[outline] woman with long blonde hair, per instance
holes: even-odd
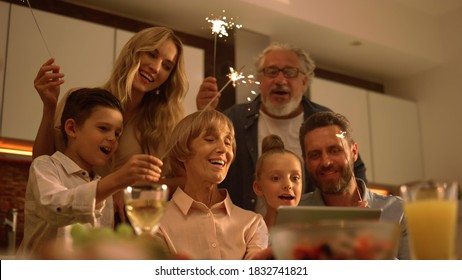
[[[163,27],[150,27],[136,33],[125,45],[121,51],[114,65],[110,78],[102,87],[110,92],[118,98],[124,108],[124,131],[119,140],[119,148],[111,164],[98,171],[102,176],[119,167],[129,160],[132,155],[142,153],[152,155],[159,158],[164,156],[167,152],[167,145],[170,141],[171,132],[175,126],[184,116],[184,112],[182,103],[187,92],[188,84],[185,72],[183,44],[171,29]],[[63,149],[63,143],[59,126],[59,121],[67,95],[75,89],[69,91],[58,104],[58,99],[64,74],[60,72],[60,67],[54,64],[54,59],[50,58],[40,69],[34,81],[34,85],[44,104],[44,108],[41,123],[34,143],[33,152],[33,158],[44,154],[51,155],[54,151]],[[162,164],[162,174],[167,177],[172,174],[168,164]],[[122,208],[116,210],[123,216]],[[120,200],[117,206],[120,208]]]

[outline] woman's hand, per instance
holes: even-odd
[[[51,58],[43,64],[39,70],[34,80],[34,86],[39,94],[41,99],[45,106],[56,107],[60,91],[60,85],[64,83],[64,79],[63,81],[64,74],[59,72],[60,70],[60,66],[54,64],[54,58]]]

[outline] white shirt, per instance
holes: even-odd
[[[88,224],[95,227],[99,227],[101,218],[105,203],[96,204],[96,188],[100,177],[90,178],[90,174],[81,168],[64,154],[58,151],[51,156],[44,155],[34,159],[30,167],[25,199],[25,213],[24,236],[23,240],[18,251],[19,256],[29,256],[39,253],[40,246],[46,245],[50,242],[56,242],[66,248],[71,245],[70,230],[72,224],[77,223]]]
[[[262,143],[263,140],[266,136],[271,134],[278,135],[282,140],[286,149],[293,152],[301,158],[302,158],[302,150],[300,144],[299,138],[299,134],[300,128],[303,123],[304,119],[303,120],[304,115],[303,112],[296,116],[292,118],[286,119],[280,119],[274,118],[266,114],[261,110],[259,112],[260,116],[258,120],[258,154],[261,155]]]
[[[281,119],[274,118],[266,114],[261,110],[259,110],[258,129],[258,155],[261,155],[263,139],[268,135],[273,134],[279,136],[283,142],[286,149],[293,152],[302,159],[302,150],[300,145],[299,134],[300,128],[304,120],[304,116],[303,112],[293,118]],[[265,216],[266,214],[266,205],[263,197],[258,196],[255,208],[255,211]]]

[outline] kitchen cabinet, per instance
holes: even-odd
[[[28,140],[34,140],[40,121],[42,113],[42,103],[38,94],[34,88],[33,81],[40,67],[49,57],[46,46],[42,39],[29,8],[0,2],[0,20],[1,24],[0,35],[0,63],[2,74],[0,78],[1,88],[0,93],[3,101],[0,105],[1,122],[0,131],[0,137]],[[61,96],[71,88],[86,86],[100,86],[105,83],[111,72],[113,64],[121,49],[134,33],[127,31],[38,10],[33,10],[36,18],[52,56],[56,59],[56,64],[61,66],[61,72],[65,73],[64,82],[61,88]],[[196,111],[195,98],[204,76],[204,49],[184,45],[184,51],[186,72],[189,83],[189,90],[184,103],[186,115]]]
[[[2,122],[1,137],[34,140],[39,125],[42,113],[42,103],[38,94],[34,89],[33,81],[40,67],[49,57],[47,50],[32,16],[31,11],[27,7],[11,5],[11,12],[9,24],[5,75],[2,110]],[[61,88],[61,96],[70,88],[85,86],[101,86],[109,76],[113,62],[114,38],[115,29],[110,27],[92,23],[38,10],[33,10],[52,56],[56,59],[56,64],[61,65],[61,70],[65,75],[65,82]],[[1,16],[2,22],[7,17]]]
[[[342,114],[348,118],[352,126],[354,139],[358,142],[360,154],[367,167],[367,177],[370,182],[389,185],[397,185],[410,181],[423,179],[423,169],[418,111],[417,103],[406,100],[327,80],[315,78],[312,85],[310,94],[313,101],[330,108],[334,111]]]
[[[342,114],[349,120],[351,124],[353,137],[358,144],[360,156],[366,166],[366,175],[369,181],[374,181],[373,162],[372,158],[371,141],[369,118],[368,97],[367,90],[319,78],[315,78],[312,83],[310,92],[311,96],[311,100],[321,105],[327,106],[335,112]]]
[[[373,153],[373,161],[375,181],[393,184],[399,184],[424,178],[420,127],[418,113],[418,105],[414,102],[382,94],[370,93],[369,97],[370,123],[370,131],[372,139]]]
[[[2,117],[2,111],[1,100],[3,100],[3,89],[6,66],[6,57],[8,28],[9,10],[10,4],[4,2],[0,2],[0,125]],[[0,126],[0,136],[1,134],[1,124]]]

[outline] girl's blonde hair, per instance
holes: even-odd
[[[168,78],[158,89],[158,95],[154,92],[147,92],[144,96],[141,102],[142,105],[134,117],[136,124],[138,140],[144,153],[159,156],[165,153],[167,148],[167,144],[171,141],[171,132],[175,126],[184,116],[183,102],[188,88],[187,78],[185,73],[183,44],[170,28],[163,27],[150,27],[138,32],[126,43],[116,61],[109,80],[105,83],[104,88],[110,91],[120,100],[121,104],[125,107],[132,97],[132,86],[134,78],[140,66],[140,55],[144,52],[152,52],[168,39],[172,40],[177,48],[177,62]]]

